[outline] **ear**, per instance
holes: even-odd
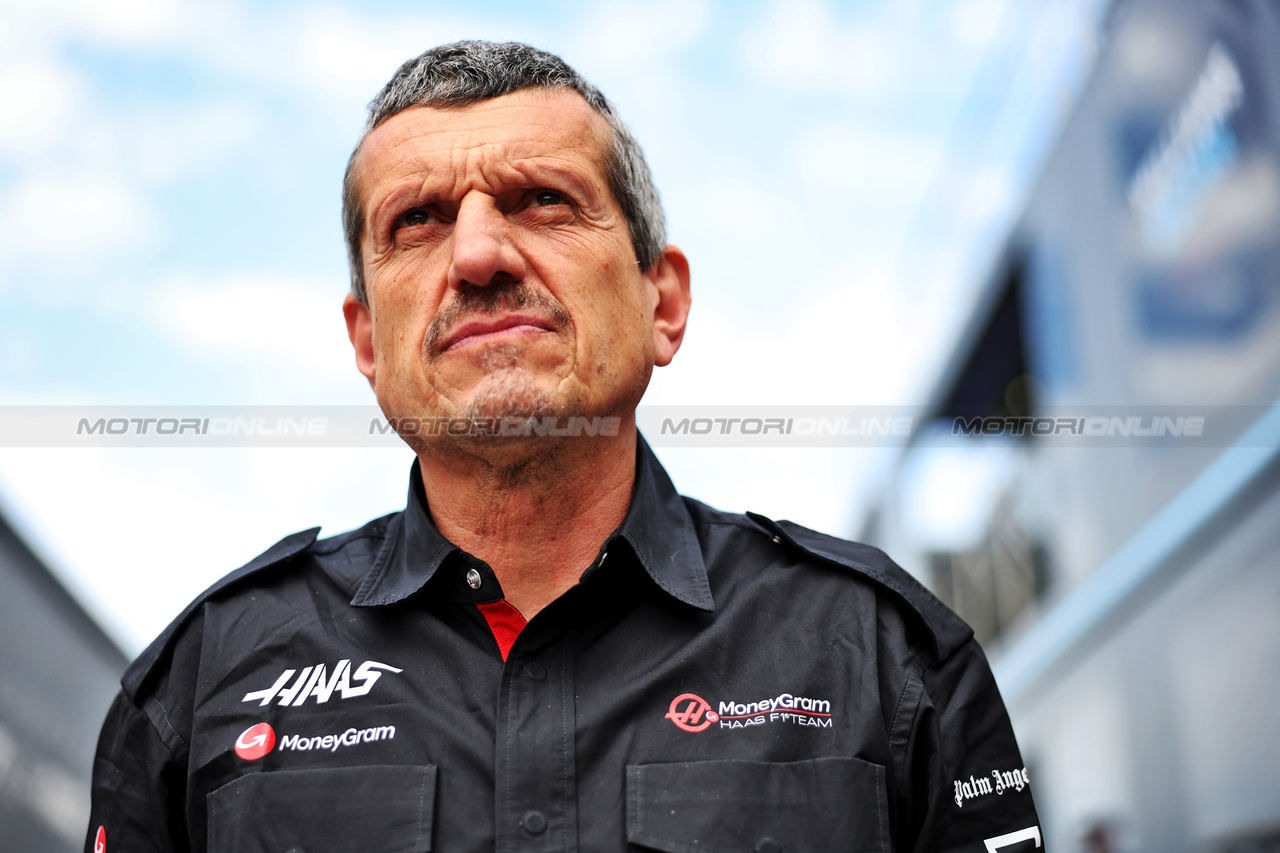
[[[373,321],[370,306],[358,300],[349,292],[344,300],[343,309],[350,340],[354,349],[357,367],[376,391],[375,377],[376,371],[373,343]]]
[[[690,275],[688,260],[679,249],[672,245],[666,245],[659,260],[649,272],[644,273],[652,286],[655,299],[653,326],[655,349],[655,366],[664,366],[670,363],[681,344],[691,304]]]

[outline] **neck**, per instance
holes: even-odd
[[[544,438],[534,439],[545,446],[533,446],[536,453],[503,451],[502,455],[479,452],[431,452],[430,447],[418,451],[424,488],[433,521],[441,533],[460,548],[486,562],[494,571],[508,600],[527,620],[574,585],[596,556],[605,539],[621,524],[629,507],[635,473],[636,431],[633,419],[613,437],[584,436],[551,444]]]

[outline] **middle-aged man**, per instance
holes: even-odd
[[[101,737],[87,851],[612,851],[1019,851],[1041,846],[1028,776],[987,664],[968,627],[880,552],[758,516],[725,514],[679,495],[636,429],[634,413],[654,367],[669,363],[682,342],[690,301],[688,262],[665,238],[662,211],[639,147],[604,96],[556,57],[523,45],[467,42],[437,48],[405,64],[377,97],[345,178],[343,206],[354,286],[344,311],[358,366],[416,456],[405,510],[325,541],[313,530],[290,536],[201,596],[128,670]]]

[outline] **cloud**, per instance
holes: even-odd
[[[262,274],[241,274],[200,282],[189,279],[172,279],[161,286],[151,319],[160,332],[184,347],[251,360],[263,358],[266,364],[283,358],[325,376],[347,380],[354,374],[353,358],[343,330],[340,287],[329,288],[331,295],[324,295],[312,283],[291,277]]]
[[[290,532],[321,524],[330,536],[403,506],[410,456],[408,449],[336,448],[105,449],[101,448],[0,448],[0,495],[6,517],[14,519],[35,550],[45,559],[84,605],[132,655],[138,652],[203,589]]]
[[[405,61],[434,46],[467,38],[540,40],[515,18],[481,13],[469,15],[421,13],[375,16],[335,7],[316,8],[303,6],[274,21],[268,31],[285,47],[282,56],[286,61],[283,81],[317,99],[320,104],[345,115],[351,113],[363,117],[363,107]]]
[[[172,38],[189,17],[190,6],[175,0],[4,0],[0,5],[7,19],[17,32],[42,32],[88,38],[96,42],[125,46],[156,45]]]
[[[64,132],[79,97],[78,81],[62,65],[42,59],[24,58],[12,64],[0,65],[0,154],[31,153],[47,147]],[[0,45],[1,51],[8,45]]]
[[[34,261],[43,266],[63,267],[94,262],[104,254],[116,254],[152,245],[159,240],[160,229],[156,216],[148,203],[128,186],[108,173],[42,175],[22,182],[10,192],[8,202],[0,212],[0,262],[7,256],[12,261]]]
[[[711,10],[709,4],[700,0],[667,0],[658,3],[614,2],[593,3],[581,26],[582,31],[576,41],[582,45],[582,61],[605,73],[620,70],[634,71],[637,63],[656,64],[659,58],[689,47],[705,35],[711,23]]]
[[[935,178],[942,149],[937,139],[917,138],[908,133],[870,126],[841,124],[811,127],[798,136],[793,144],[790,162],[794,163],[801,179],[809,190],[818,195],[845,197],[864,205],[872,205],[881,211],[903,206],[912,207]]]
[[[732,322],[713,302],[696,315],[674,366],[655,372],[650,394],[645,397],[646,405],[763,405],[862,404],[890,402],[913,364],[907,332],[909,320],[895,301],[893,283],[859,267],[849,267],[813,291],[821,295],[799,305],[779,291],[771,320],[748,330]]]
[[[815,92],[835,91],[850,95],[868,97],[883,95],[900,72],[900,46],[883,27],[868,21],[844,28],[835,20],[829,5],[812,0],[788,0],[773,4],[746,35],[740,47],[740,55],[747,67],[773,85]]]
[[[147,183],[167,183],[202,168],[207,168],[247,145],[260,133],[263,122],[261,112],[248,102],[224,101],[197,105],[189,109],[153,110],[115,129],[117,137],[128,154],[131,172]]]

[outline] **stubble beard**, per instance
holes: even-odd
[[[564,454],[568,438],[517,428],[524,422],[542,423],[543,419],[550,418],[562,425],[568,417],[579,415],[581,406],[571,401],[559,400],[542,386],[522,363],[516,347],[492,347],[480,356],[484,376],[469,401],[450,420],[464,429],[442,430],[437,435],[421,438],[414,451],[425,452],[443,461],[460,462],[494,485],[508,487],[524,484],[536,479],[545,481],[565,467]]]
[[[481,355],[481,363],[485,376],[473,397],[459,413],[459,417],[478,427],[486,421],[510,418],[519,419],[540,419],[544,417],[557,417],[563,414],[549,393],[538,386],[536,382],[520,364],[515,348],[500,347],[488,350]]]
[[[405,439],[416,452],[479,467],[478,474],[510,486],[540,478],[545,481],[567,470],[573,439],[545,432],[495,429],[495,425],[554,419],[557,426],[565,424],[568,418],[603,414],[589,411],[585,399],[563,399],[545,388],[523,360],[519,346],[490,346],[479,355],[483,376],[470,400],[451,417],[455,423],[463,422],[468,428]],[[548,320],[555,331],[573,339],[574,322],[562,304],[548,293],[514,280],[467,291],[433,320],[423,343],[423,359],[430,360],[442,356],[441,342],[448,331],[470,315],[490,313],[501,309],[518,310],[530,309]]]

